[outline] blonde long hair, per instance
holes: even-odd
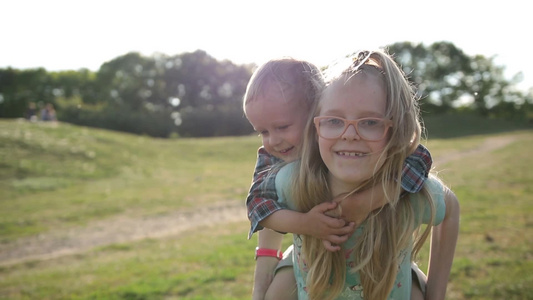
[[[356,188],[353,192],[379,184],[383,187],[386,197],[386,204],[381,208],[370,213],[364,224],[363,233],[358,239],[352,253],[356,264],[351,271],[359,273],[365,297],[373,300],[386,299],[394,284],[400,263],[400,251],[409,247],[414,233],[418,232],[421,217],[416,216],[408,196],[401,197],[401,175],[404,161],[419,144],[421,135],[421,125],[419,119],[419,110],[413,89],[403,72],[385,51],[365,51],[357,54],[351,65],[331,81],[347,80],[362,73],[373,73],[384,81],[387,93],[386,116],[392,120],[393,126],[388,135],[388,141],[381,155],[384,162],[381,168],[374,170],[374,176]],[[308,121],[303,142],[302,155],[296,174],[292,178],[291,197],[299,211],[306,212],[321,202],[328,201],[332,198],[327,179],[328,170],[319,153],[317,133],[312,121],[320,110],[320,101],[318,101]],[[304,235],[302,239],[302,254],[308,263],[307,288],[309,299],[333,299],[343,291],[346,274],[346,260],[344,251],[330,252],[324,248],[320,239]],[[428,225],[423,233],[415,237],[415,244],[411,259],[412,261],[431,232]],[[432,212],[429,224],[433,223],[434,209],[429,193],[425,192]]]

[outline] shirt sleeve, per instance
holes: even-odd
[[[264,228],[258,223],[260,222],[273,213],[278,210],[286,208],[285,206],[277,202],[278,198],[276,193],[275,184],[275,176],[270,176],[269,174],[273,165],[282,161],[266,152],[263,146],[258,151],[258,157],[251,186],[246,200],[247,212],[251,225],[250,231],[248,235],[248,240],[257,231]]]
[[[433,176],[429,176],[425,183],[426,188],[427,192],[431,194],[434,207],[435,207],[435,215],[433,221],[433,225],[435,226],[441,223],[444,219],[446,211],[446,205],[444,200],[445,192],[445,188],[440,180]],[[412,201],[417,201],[411,203],[415,204],[414,206],[415,212],[420,212],[418,211],[423,210],[420,221],[424,224],[428,224],[431,218],[431,208],[423,198],[425,197],[423,193],[417,193],[412,195]]]
[[[404,163],[402,171],[401,185],[404,190],[410,193],[414,193],[419,192],[422,188],[427,178],[432,165],[432,158],[430,153],[428,149],[422,145],[419,144],[414,153],[407,157]]]

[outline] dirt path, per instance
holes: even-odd
[[[501,137],[491,137],[486,139],[483,143],[476,147],[461,151],[457,151],[449,152],[444,156],[434,157],[434,165],[437,167],[447,163],[451,161],[475,155],[481,153],[490,152],[504,147],[516,140],[517,140],[518,136],[503,136]]]
[[[181,233],[198,227],[242,221],[246,221],[246,211],[243,201],[228,201],[193,210],[181,211],[165,215],[139,219],[120,217],[94,222],[85,227],[74,228],[67,230],[58,230],[35,236],[19,239],[12,243],[0,244],[0,266],[10,265],[31,260],[44,260],[82,252],[95,247],[127,242],[148,238],[160,238]]]
[[[94,222],[85,227],[75,228],[67,230],[57,230],[45,234],[19,239],[11,243],[0,244],[0,266],[5,266],[32,260],[45,260],[86,251],[95,247],[127,242],[148,238],[161,238],[173,235],[199,227],[235,222],[246,221],[246,211],[242,201],[227,201],[206,207],[172,213],[166,215],[140,219],[121,217]],[[477,147],[463,151],[450,152],[443,156],[434,158],[434,165],[438,167],[448,162],[483,152],[489,152],[503,147],[515,141],[517,136],[507,136],[505,137],[491,137]]]

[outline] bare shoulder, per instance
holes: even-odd
[[[456,213],[457,215],[459,212],[459,201],[457,197],[453,191],[447,187],[445,187],[444,199],[446,206],[446,210],[447,214],[452,212],[452,211]]]

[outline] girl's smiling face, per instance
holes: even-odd
[[[387,136],[379,141],[364,141],[358,135],[353,125],[349,125],[341,136],[336,139],[326,139],[318,137],[320,154],[329,171],[329,180],[332,188],[338,192],[348,192],[352,190],[364,181],[372,177],[383,164],[382,152],[388,141]],[[320,110],[318,116],[327,116],[338,117],[350,120],[354,120],[371,117],[376,118],[385,118],[387,96],[383,82],[379,75],[367,72],[363,72],[352,76],[348,81],[342,79],[332,82],[325,90],[320,100]]]

